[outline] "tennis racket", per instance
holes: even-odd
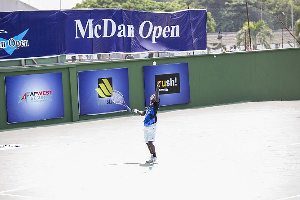
[[[125,107],[130,111],[132,112],[132,109],[130,107],[129,108],[125,102],[124,98],[121,92],[117,91],[118,90],[113,90],[112,94],[111,95],[111,99],[113,103],[124,106]]]

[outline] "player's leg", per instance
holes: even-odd
[[[151,163],[156,161],[157,157],[156,156],[156,152],[155,147],[153,143],[155,141],[156,129],[156,124],[152,125],[147,127],[147,135],[145,135],[145,141],[149,150],[149,151],[151,155],[151,157],[149,161],[146,161]]]
[[[157,159],[155,148],[154,143],[153,145],[153,141],[149,141],[146,143],[148,148],[151,155],[150,159],[147,161],[145,162],[150,163],[154,163]]]
[[[148,143],[146,143],[148,147],[150,154],[154,155],[152,156],[155,157],[156,157],[156,154],[155,147],[153,143],[153,141],[148,141]]]

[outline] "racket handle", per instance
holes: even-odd
[[[129,111],[133,112],[133,110],[126,105],[126,107]]]

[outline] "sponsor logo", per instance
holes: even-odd
[[[5,39],[0,37],[0,49],[4,49],[9,55],[12,55],[15,50],[25,47],[29,47],[29,41],[27,40],[23,40],[24,37],[27,33],[29,29],[26,30],[18,35],[9,39]],[[5,32],[7,33],[6,30]]]
[[[104,19],[100,20],[100,24],[93,24],[94,19],[88,19],[85,25],[82,24],[81,20],[77,19],[79,20],[74,20],[75,24],[76,34],[75,39],[84,38],[87,36],[87,38],[97,38],[104,37],[102,38],[112,37],[116,35],[118,37],[131,37],[129,38],[135,37],[135,29],[134,25],[130,25],[121,24],[117,25],[115,21],[111,19]],[[147,38],[151,38],[152,43],[158,43],[155,41],[159,38],[175,38],[180,37],[180,25],[168,26],[154,26],[151,21],[144,21],[139,25],[138,32],[139,36],[145,39]]]
[[[24,102],[28,103],[28,101],[33,102],[39,102],[52,101],[52,97],[53,91],[51,90],[48,90],[44,91],[40,91],[30,92],[26,92],[21,96],[19,96],[20,98],[18,103],[20,103]]]
[[[98,94],[98,99],[99,97],[98,104],[99,105],[103,105],[112,104],[111,97],[110,99],[112,92],[113,94],[112,81],[112,77],[108,77],[110,78],[99,78],[98,81],[98,88],[95,89]]]
[[[159,81],[161,82],[159,88],[159,94],[165,94],[180,93],[180,74],[178,73],[172,73],[174,74],[169,74],[155,75],[155,82],[156,84],[158,80]]]

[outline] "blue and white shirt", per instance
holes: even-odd
[[[147,109],[146,110],[144,122],[144,126],[149,126],[156,123],[157,121],[157,112],[159,108],[159,102],[155,102],[151,104],[147,107]]]

